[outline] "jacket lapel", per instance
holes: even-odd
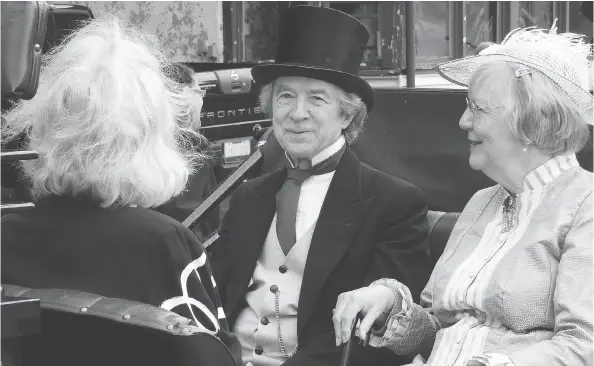
[[[232,317],[237,305],[245,295],[245,294],[276,210],[276,194],[286,177],[286,170],[281,170],[263,178],[260,184],[247,188],[240,206],[244,211],[236,213],[241,221],[234,231],[235,243],[239,245],[230,252],[233,257],[234,268],[228,283],[227,294],[227,305],[226,310]]]
[[[329,188],[320,213],[311,242],[303,277],[299,301],[298,326],[298,333],[302,330],[317,304],[319,294],[328,276],[339,262],[349,247],[359,227],[362,220],[374,199],[373,197],[363,200],[361,184],[362,165],[353,152],[348,147],[337,168]]]

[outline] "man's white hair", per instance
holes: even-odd
[[[171,78],[173,67],[158,45],[155,39],[119,22],[114,16],[103,20],[93,19],[73,33],[59,46],[44,57],[38,91],[33,99],[20,102],[6,114],[2,131],[5,139],[12,139],[25,131],[29,136],[25,147],[39,152],[39,159],[23,162],[25,174],[30,179],[34,198],[52,195],[88,195],[101,201],[103,207],[114,205],[134,205],[149,207],[162,204],[183,190],[194,163],[201,160],[203,156],[192,151],[190,141],[198,135],[189,129],[191,118],[189,98],[196,97]]]

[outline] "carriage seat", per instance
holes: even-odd
[[[435,267],[436,262],[442,254],[455,224],[457,221],[460,213],[456,212],[428,211],[427,217],[429,222],[429,248],[432,267]]]
[[[41,332],[38,336],[24,338],[20,345],[20,357],[13,357],[21,360],[21,365],[102,366],[156,365],[189,366],[211,365],[236,366],[232,356],[225,345],[214,335],[194,325],[192,321],[175,313],[155,306],[133,301],[115,298],[109,298],[79,291],[56,289],[32,289],[11,285],[2,285],[5,296],[16,298],[31,298],[40,299],[41,313]]]

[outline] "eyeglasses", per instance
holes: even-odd
[[[467,108],[470,109],[471,113],[475,116],[476,116],[477,111],[487,111],[489,110],[503,107],[503,105],[495,106],[481,107],[476,104],[473,102],[467,97],[465,98],[466,100]]]

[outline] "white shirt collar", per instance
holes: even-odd
[[[340,150],[344,145],[346,141],[342,133],[339,138],[332,144],[317,154],[312,158],[311,165],[312,167],[328,158]],[[285,151],[285,156],[293,168],[294,166],[293,161]]]
[[[315,156],[312,159],[312,167],[328,158],[337,152],[343,147],[346,142],[344,136],[341,134],[339,138],[332,144],[323,150]]]
[[[524,180],[524,191],[529,191],[546,185],[566,171],[574,167],[578,167],[579,165],[575,154],[571,154],[567,155],[559,155],[549,160],[529,173],[527,175]]]

